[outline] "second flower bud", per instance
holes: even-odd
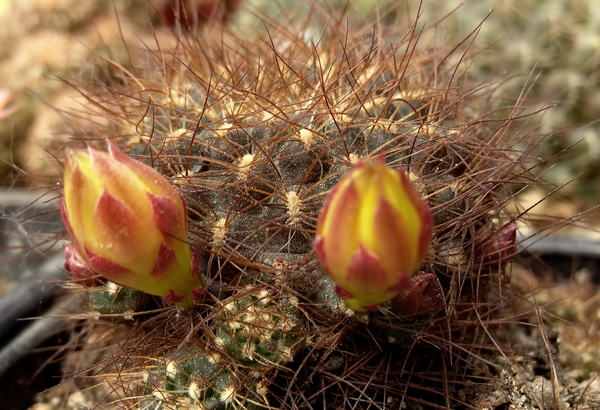
[[[403,171],[391,168],[380,158],[371,163],[360,163],[346,175],[330,193],[321,212],[317,225],[315,248],[318,259],[328,275],[337,283],[336,291],[350,308],[356,311],[376,310],[382,304],[410,287],[412,273],[419,268],[429,247],[432,231],[432,216],[428,205],[420,196]]]

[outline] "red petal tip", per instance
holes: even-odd
[[[321,235],[317,235],[315,239],[314,246],[315,252],[321,266],[326,270],[327,270],[326,265],[326,257],[324,249],[324,239]]]
[[[198,303],[203,299],[205,291],[205,289],[206,288],[201,287],[197,288],[192,291],[192,300],[196,303]]]
[[[352,254],[347,270],[347,282],[352,283],[354,287],[364,287],[370,289],[380,289],[386,286],[387,280],[387,274],[384,269],[378,256],[374,253],[370,251],[361,243],[359,249]]]
[[[151,204],[155,223],[158,229],[167,234],[180,234],[185,228],[185,216],[181,209],[169,197],[160,196],[147,192],[147,195]]]
[[[182,294],[177,293],[172,290],[169,290],[169,292],[166,296],[162,297],[163,300],[168,303],[177,303],[183,300],[185,296]]]
[[[374,304],[370,305],[361,305],[361,309],[362,308],[368,311],[379,311],[380,309],[380,304]]]
[[[411,277],[412,276],[401,273],[397,273],[397,282],[393,285],[386,289],[386,293],[398,293],[407,289],[411,286],[412,280],[411,282]]]
[[[118,283],[122,283],[125,276],[135,275],[126,268],[119,265],[93,252],[86,248],[85,252],[88,259],[90,268],[105,278]]]
[[[107,143],[108,151],[113,157],[114,152],[118,151],[121,152],[121,151],[116,145],[112,140],[108,139],[106,141]]]
[[[190,280],[192,281],[196,279],[200,274],[199,261],[199,257],[197,252],[192,248],[190,248],[192,259],[191,257],[190,266]]]
[[[165,274],[169,273],[169,269],[176,261],[176,257],[175,253],[172,249],[168,247],[161,243],[153,268],[150,272],[150,275],[156,280],[160,279]]]
[[[93,271],[81,256],[74,245],[66,245],[64,249],[65,253],[65,269],[70,272],[73,280],[85,286],[93,286],[96,282],[97,273]]]
[[[351,299],[354,299],[354,295],[348,291],[342,288],[338,285],[335,285],[334,288],[335,293],[344,301]]]

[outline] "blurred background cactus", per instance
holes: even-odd
[[[557,0],[502,4],[481,28],[474,46],[468,40],[455,47],[484,20],[490,7],[486,2],[468,3],[448,16],[455,2],[410,2],[392,7],[379,3],[378,14],[370,13],[371,5],[358,1],[337,9],[316,3],[307,8],[248,2],[245,8],[267,14],[240,12],[223,32],[215,23],[197,31],[184,29],[189,18],[162,20],[158,3],[115,2],[115,7],[92,3],[78,15],[67,2],[31,2],[28,8],[51,7],[54,12],[37,12],[39,23],[18,27],[21,34],[60,24],[59,31],[85,38],[89,18],[107,22],[106,39],[82,49],[82,57],[48,64],[66,81],[26,83],[53,106],[33,109],[19,85],[10,89],[16,111],[0,123],[4,135],[21,138],[61,159],[64,145],[105,147],[103,140],[110,137],[123,151],[161,172],[184,194],[189,208],[190,244],[198,254],[206,285],[205,297],[192,311],[180,311],[166,303],[105,284],[88,287],[88,316],[75,326],[65,373],[78,375],[41,398],[39,406],[160,409],[183,408],[382,408],[539,406],[548,404],[547,382],[564,389],[549,392],[558,405],[591,404],[598,392],[592,388],[593,366],[572,385],[556,376],[558,363],[541,359],[539,375],[517,381],[521,374],[510,349],[554,349],[540,323],[531,323],[538,331],[512,341],[506,328],[531,319],[523,311],[539,311],[510,287],[510,260],[515,251],[515,221],[523,217],[510,202],[521,188],[549,192],[536,177],[546,166],[534,157],[558,152],[591,128],[580,128],[542,140],[536,137],[559,127],[579,124],[582,118],[568,116],[586,92],[571,100],[573,90],[558,89],[548,98],[553,75],[543,71],[526,97],[518,99],[534,63],[562,67],[557,50],[525,61],[524,38],[513,27],[532,33],[545,26],[556,7],[574,20],[572,26],[560,21],[566,40],[535,35],[540,54],[558,44],[578,44],[567,31],[578,25],[592,25],[593,14]],[[313,244],[316,222],[325,196],[356,162],[382,157],[393,167],[402,167],[433,211],[434,241],[409,290],[377,312],[357,315],[347,311],[314,257]],[[16,163],[25,166],[30,184],[46,184],[60,176],[60,166],[53,160],[34,161],[32,148],[24,148]],[[551,187],[565,182],[578,171],[566,159],[548,173]],[[0,61],[2,72],[15,67],[16,49],[9,48]],[[566,102],[537,117],[529,114],[558,100]],[[2,10],[18,15],[22,10],[15,2]],[[499,38],[516,32],[521,44]],[[43,121],[43,109],[55,116],[52,124]],[[522,18],[518,13],[527,7],[537,10]],[[548,128],[530,130],[551,117]],[[523,386],[520,394],[513,393],[515,382]],[[570,209],[584,209],[585,201]]]

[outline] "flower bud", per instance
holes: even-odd
[[[479,233],[475,241],[474,252],[475,259],[483,265],[492,268],[500,269],[508,264],[516,251],[516,234],[517,228],[515,223],[510,223],[500,228],[488,228]]]
[[[432,313],[440,309],[443,305],[443,293],[441,285],[436,275],[432,273],[424,272],[419,272],[413,275],[411,284],[408,289],[392,299],[392,310],[402,317],[409,316],[413,316]]]
[[[179,192],[157,171],[129,157],[109,141],[107,154],[93,149],[66,152],[64,179],[64,195],[61,206],[62,216],[74,246],[69,249],[69,261],[77,261],[76,275],[88,277],[81,265],[85,262],[91,271],[117,284],[161,297],[182,307],[191,307],[203,284],[198,272],[195,255],[187,242],[187,221],[185,201]],[[68,263],[67,268],[76,266]]]
[[[347,306],[356,311],[377,310],[380,304],[389,300],[410,286],[412,273],[418,269],[424,258],[430,243],[432,231],[432,217],[428,205],[422,200],[404,172],[390,168],[381,157],[372,163],[361,163],[348,173],[330,193],[321,212],[317,225],[315,248],[319,261],[326,272],[337,284],[336,292],[345,300]]]
[[[197,23],[204,24],[219,22],[226,22],[236,10],[240,8],[243,0],[164,0],[159,10],[161,16],[165,24],[173,27],[177,23],[181,24],[183,29],[194,27]]]

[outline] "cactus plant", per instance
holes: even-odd
[[[133,313],[142,311],[146,307],[148,296],[143,292],[121,287],[111,282],[107,282],[106,287],[96,286],[88,292],[88,297],[89,305],[92,311],[104,316],[107,319],[119,323],[126,321],[133,320]]]
[[[224,306],[220,310],[222,318],[216,332],[215,343],[219,346],[224,347],[227,352],[244,364],[257,366],[284,364],[292,360],[295,354],[303,344],[304,334],[301,324],[297,298],[293,296],[279,300],[271,296],[267,290],[262,289],[257,292],[250,290],[234,296],[224,301]]]
[[[208,410],[222,410],[237,409],[240,402],[244,403],[244,407],[251,410],[264,408],[262,399],[258,395],[256,388],[260,389],[260,384],[254,380],[240,380],[242,374],[226,367],[218,354],[208,355],[200,350],[191,348],[183,351],[175,351],[165,354],[164,358],[159,359],[159,363],[150,367],[146,380],[145,399],[140,404],[139,409],[152,410],[177,408],[188,405],[195,405]]]
[[[512,148],[521,135],[508,132],[513,119],[496,120],[487,114],[473,115],[470,107],[481,103],[472,92],[457,87],[463,66],[452,61],[452,49],[421,49],[416,46],[416,25],[399,31],[399,24],[346,27],[343,16],[322,11],[316,4],[311,11],[326,18],[321,24],[310,18],[294,29],[275,23],[260,40],[223,30],[221,36],[179,37],[178,47],[143,53],[143,64],[126,72],[136,75],[107,84],[105,95],[90,95],[91,109],[103,107],[95,114],[110,118],[109,129],[99,127],[95,136],[110,136],[114,144],[167,177],[184,195],[188,208],[189,244],[197,254],[207,293],[187,312],[156,299],[157,308],[132,325],[122,352],[106,360],[104,370],[96,375],[112,385],[109,403],[146,408],[314,408],[315,403],[326,408],[401,406],[403,402],[449,407],[459,397],[449,394],[481,376],[480,352],[490,345],[491,325],[480,326],[495,315],[507,282],[506,263],[514,251],[514,236],[493,234],[513,231],[504,207],[511,197],[506,185],[521,182],[520,158],[525,154]],[[327,195],[358,162],[384,161],[391,168],[400,167],[431,209],[434,235],[419,272],[398,299],[382,303],[378,312],[354,313],[346,308],[313,252],[317,220]],[[401,335],[400,347],[391,335]],[[102,146],[91,138],[86,144]]]

